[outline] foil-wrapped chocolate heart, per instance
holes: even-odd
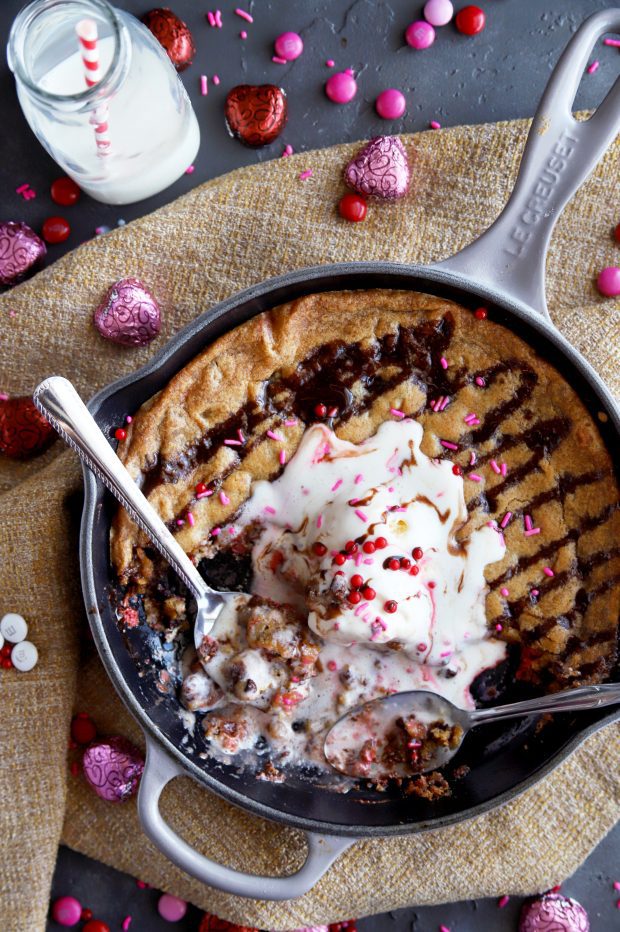
[[[230,134],[236,137],[247,146],[256,148],[264,146],[274,141],[280,134],[287,120],[287,107],[286,94],[282,88],[269,84],[263,85],[238,85],[228,93],[225,104],[225,113],[226,123]]]
[[[22,397],[8,398],[4,395],[0,400],[0,453],[12,459],[26,459],[42,452],[50,445],[56,435],[50,424],[38,410],[30,397]]]
[[[0,284],[7,285],[14,284],[43,259],[47,251],[46,245],[40,237],[24,222],[0,222]]]
[[[133,277],[118,281],[110,287],[105,297],[94,313],[94,322],[97,329],[103,337],[113,342],[127,346],[145,346],[159,334],[161,326],[161,313],[155,297],[143,283]]]
[[[175,68],[179,71],[183,70],[191,64],[196,51],[191,31],[184,21],[168,8],[156,8],[143,15],[142,21],[157,39],[166,51]]]
[[[586,911],[578,901],[558,894],[548,894],[527,903],[523,906],[519,924],[519,932],[590,932],[590,923]]]
[[[354,156],[345,168],[344,181],[351,188],[361,194],[386,199],[398,199],[406,195],[410,185],[410,170],[406,152],[399,138],[394,136],[379,136],[374,138]]]
[[[144,767],[144,758],[141,752],[126,739],[119,735],[95,741],[86,748],[83,757],[83,770],[85,778],[96,794],[103,799],[110,802],[122,802],[136,793]]]

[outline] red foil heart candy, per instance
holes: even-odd
[[[20,222],[2,222],[0,226],[0,285],[10,285],[15,283],[38,264],[46,254],[47,250],[45,243],[27,224]]]
[[[271,84],[263,85],[238,85],[228,93],[225,104],[225,119],[230,134],[236,137],[247,146],[258,148],[273,142],[280,134],[287,120],[287,106],[286,95],[283,89]]]
[[[398,199],[406,195],[410,185],[410,170],[406,152],[400,140],[394,136],[379,136],[374,138],[354,156],[345,168],[344,179],[346,185],[361,194],[386,199]]]
[[[99,797],[110,802],[122,802],[136,793],[144,767],[144,759],[142,753],[123,737],[115,736],[96,741],[87,747],[83,756],[83,770],[86,780]]]
[[[164,48],[173,64],[178,71],[185,70],[192,62],[196,50],[191,32],[186,23],[168,8],[155,8],[144,15],[141,20],[153,34]]]
[[[127,278],[116,282],[108,291],[104,299],[94,312],[94,322],[97,329],[103,337],[113,342],[127,346],[145,346],[159,334],[161,326],[161,312],[156,300],[146,286],[137,279]]]
[[[7,398],[3,395],[0,399],[0,453],[12,459],[26,459],[42,452],[50,445],[56,435],[50,424],[38,410],[30,397]]]

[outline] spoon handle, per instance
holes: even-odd
[[[586,710],[620,703],[620,683],[586,686],[512,704],[482,709],[477,709],[470,713],[470,722],[472,726],[485,722],[496,721],[532,714],[547,712],[574,711]]]
[[[170,532],[156,511],[143,494],[122,463],[83,402],[71,382],[62,377],[52,376],[40,384],[34,392],[33,399],[35,404],[68,445],[72,447],[81,459],[112,493],[169,563],[199,601],[212,593],[194,565]]]

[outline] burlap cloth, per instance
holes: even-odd
[[[140,832],[134,801],[118,807],[100,800],[67,769],[67,739],[72,709],[89,712],[102,732],[124,734],[141,744],[141,733],[119,701],[95,654],[82,616],[76,543],[80,479],[75,457],[58,443],[43,457],[23,465],[2,461],[0,472],[0,610],[24,613],[41,660],[30,674],[1,670],[0,838],[0,922],[3,932],[31,932],[44,928],[50,884],[59,841],[234,921],[281,929],[417,904],[544,889],[568,876],[615,823],[620,800],[620,727],[611,726],[594,735],[546,780],[503,808],[459,826],[418,836],[355,844],[306,897],[281,904],[241,900],[199,885],[164,859]],[[446,256],[472,239],[497,215],[511,188],[525,136],[525,122],[428,132],[405,140],[414,162],[414,188],[404,203],[372,205],[366,223],[355,225],[337,219],[335,204],[342,189],[340,171],[356,147],[347,145],[243,169],[204,185],[174,203],[107,236],[90,241],[0,299],[0,390],[28,394],[40,379],[55,372],[71,377],[84,397],[143,363],[173,334],[205,308],[244,287],[285,270],[316,263],[372,259],[425,262]],[[620,310],[617,301],[600,299],[593,282],[599,268],[619,262],[609,231],[617,221],[619,144],[615,144],[559,221],[548,258],[548,299],[554,321],[618,391],[620,387]],[[300,862],[304,850],[299,834],[244,814],[182,778],[165,791],[166,816],[188,840],[215,859],[251,872],[283,873]],[[148,349],[126,350],[103,341],[92,326],[92,310],[112,280],[131,275],[150,283],[163,308],[163,333]],[[312,167],[313,177],[299,181],[300,171]]]

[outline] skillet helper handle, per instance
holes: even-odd
[[[545,264],[547,248],[554,225],[566,204],[592,171],[620,130],[620,77],[588,121],[578,122],[572,116],[571,108],[594,45],[606,32],[620,33],[620,8],[604,10],[589,17],[572,37],[552,73],[533,121],[525,146],[515,187],[500,216],[479,238],[454,256],[438,263],[437,267],[451,271],[527,306],[548,317],[545,296]]]
[[[138,795],[138,813],[143,829],[148,837],[163,854],[184,871],[200,881],[226,893],[261,900],[286,900],[300,897],[312,888],[341,853],[358,839],[307,833],[308,855],[303,865],[296,873],[282,877],[273,877],[247,874],[219,864],[196,851],[165,822],[159,807],[160,796],[167,783],[175,777],[187,773],[151,739],[147,736],[147,755]]]
[[[157,513],[140,490],[112,448],[70,381],[60,376],[52,376],[42,382],[34,391],[33,402],[65,441],[122,504],[131,517],[146,534],[199,600],[212,593],[196,569]]]
[[[581,711],[599,708],[620,703],[620,683],[607,684],[586,686],[515,703],[509,705],[478,709],[469,714],[472,726],[487,722],[502,720],[529,714],[540,714],[547,712]]]

